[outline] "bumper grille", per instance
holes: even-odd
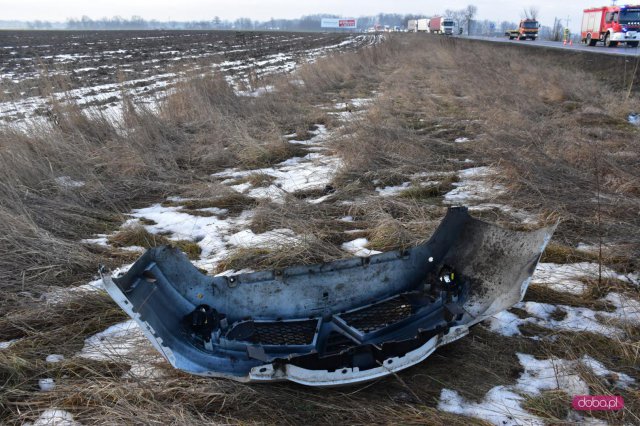
[[[348,325],[359,330],[364,333],[369,333],[380,329],[409,317],[414,312],[407,296],[401,295],[394,298],[354,311],[339,315]]]
[[[226,337],[231,340],[236,340],[243,341],[255,344],[270,345],[308,345],[312,344],[314,339],[318,322],[317,320],[306,320],[302,321],[288,321],[260,322],[250,321],[238,324],[234,328],[230,330]]]

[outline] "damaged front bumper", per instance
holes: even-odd
[[[121,277],[103,276],[104,286],[115,302],[136,321],[159,352],[176,368],[192,374],[258,382],[288,380],[311,386],[332,386],[368,381],[407,368],[424,360],[438,347],[465,336],[470,327],[522,300],[541,254],[554,231],[554,227],[528,232],[512,231],[472,218],[465,208],[451,208],[429,242],[410,249],[310,266],[296,266],[278,270],[215,277],[201,274],[178,249],[165,246],[150,249]]]

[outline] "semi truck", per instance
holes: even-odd
[[[429,32],[437,34],[453,35],[454,21],[451,19],[438,16],[430,18],[428,24]]]
[[[424,18],[422,19],[418,19],[417,22],[417,32],[429,32],[429,19]]]
[[[581,38],[582,42],[589,46],[596,46],[597,42],[601,42],[608,47],[614,47],[621,43],[626,43],[628,47],[638,47],[640,40],[640,5],[633,6],[627,5],[625,6],[607,6],[595,8],[585,9],[583,16],[581,32]]]
[[[540,25],[538,21],[534,19],[524,19],[521,20],[518,28],[511,30],[505,32],[505,35],[509,37],[510,40],[516,39],[523,40],[531,39],[532,40],[536,40],[538,36],[539,30]]]

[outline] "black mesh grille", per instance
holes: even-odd
[[[406,296],[401,295],[392,299],[354,311],[340,315],[340,317],[350,326],[359,330],[364,333],[375,331],[402,320],[410,316],[413,312],[411,304]]]
[[[350,339],[346,336],[340,333],[333,331],[329,335],[325,344],[324,355],[328,355],[338,353],[357,345]]]
[[[302,321],[290,321],[284,322],[280,321],[272,322],[246,322],[238,325],[227,334],[227,338],[234,340],[239,340],[249,342],[256,344],[271,345],[308,345],[313,343],[317,325],[317,320],[306,320]]]

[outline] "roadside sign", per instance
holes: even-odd
[[[321,28],[332,28],[353,29],[357,29],[357,20],[349,18],[348,19],[328,18],[323,18],[321,21]]]

